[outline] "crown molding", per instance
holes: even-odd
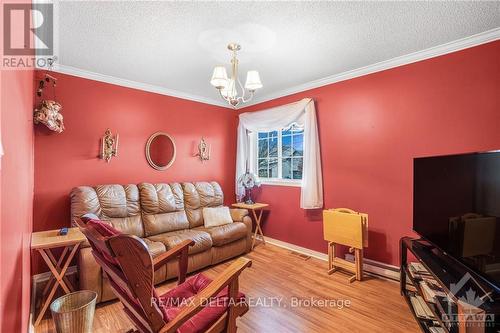
[[[227,108],[234,109],[227,104],[221,101],[187,93],[150,84],[120,78],[108,75],[98,73],[60,64],[55,64],[51,71],[97,81],[116,85],[136,89],[159,94],[178,98]],[[46,68],[38,68],[41,69],[46,70]]]
[[[289,95],[347,80],[428,59],[473,47],[500,39],[500,28],[496,28],[484,32],[433,47],[366,66],[308,82],[257,98],[246,104],[235,109],[241,109]],[[154,85],[139,82],[102,74],[60,64],[56,64],[52,70],[56,72],[126,87],[193,101],[222,107],[234,110],[234,108],[221,100],[212,99]]]
[[[239,109],[262,103],[282,97],[331,84],[374,73],[401,66],[425,60],[480,45],[500,39],[500,28],[495,28],[484,32],[433,47],[373,64],[352,70],[308,82],[257,98]]]

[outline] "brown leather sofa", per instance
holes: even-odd
[[[205,229],[202,212],[203,207],[215,207],[223,205],[223,191],[217,182],[198,182],[189,183],[152,184],[148,183],[121,185],[80,186],[71,190],[71,213],[73,221],[85,214],[91,213],[108,222],[115,228],[125,233],[136,235],[144,240],[152,256],[154,257],[168,250],[186,239],[192,239],[196,244],[189,249],[188,273],[248,252],[251,246],[251,233],[252,223],[247,210],[241,209],[230,209],[233,223]],[[107,280],[92,255],[90,247],[86,246],[80,250],[78,258],[80,288],[98,292],[98,302],[108,301],[115,298]],[[159,283],[177,276],[178,266],[176,262],[170,262],[155,273],[155,283]]]

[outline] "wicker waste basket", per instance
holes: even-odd
[[[65,295],[53,301],[50,307],[55,325],[57,333],[91,333],[93,323],[97,293],[92,291],[82,290]]]

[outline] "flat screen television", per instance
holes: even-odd
[[[447,255],[452,257],[475,272],[498,291],[500,287],[500,151],[418,158],[414,158],[414,188],[413,229],[424,238],[436,246]]]

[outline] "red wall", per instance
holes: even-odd
[[[34,91],[33,70],[6,71],[1,70],[1,137],[5,155],[1,159],[1,195],[0,248],[0,332],[26,332],[29,318],[31,277],[30,272],[30,237],[32,229],[33,187],[33,128],[32,113]]]
[[[422,156],[500,149],[500,41],[498,41],[451,54],[365,76],[307,91],[246,108],[242,112],[260,110],[296,101],[306,97],[314,98],[318,115],[324,180],[324,197],[325,207],[347,207],[369,213],[369,247],[366,254],[368,258],[391,264],[398,265],[398,241],[401,236],[412,235],[412,158]],[[307,212],[299,208],[300,188],[273,186],[261,186],[258,201],[271,203],[269,215],[264,225],[264,233],[270,237],[326,253],[326,244],[322,236],[321,212]]]
[[[326,86],[246,108],[240,112],[259,110],[311,97],[315,99],[318,114],[324,178],[325,207],[348,207],[370,214],[370,246],[367,251],[368,258],[392,264],[398,264],[398,241],[401,236],[411,235],[412,213],[412,158],[420,156],[500,149],[499,112],[500,80],[500,42],[494,42],[463,51]],[[34,230],[43,230],[69,225],[69,192],[73,186],[86,184],[188,181],[214,179],[222,183],[228,204],[234,198],[233,191],[237,118],[234,111],[227,109],[64,75],[56,74],[58,78],[57,98],[63,104],[66,130],[63,134],[50,133],[38,125],[35,138],[35,181]],[[299,208],[300,189],[292,187],[264,186],[259,190],[259,200],[272,205],[263,230],[270,237],[322,252],[327,252],[322,236],[321,211],[304,211]],[[177,142],[177,160],[169,170],[161,173],[149,167],[144,156],[144,145],[149,135],[158,130],[167,131]],[[99,139],[107,127],[120,134],[120,154],[108,164],[96,158],[99,153]],[[212,146],[212,160],[204,165],[191,156],[202,134]]]
[[[216,180],[222,185],[228,203],[234,198],[234,185],[237,113],[233,110],[118,86],[61,74],[53,73],[58,79],[56,94],[57,100],[62,104],[66,130],[62,134],[51,133],[39,124],[35,131],[35,175],[34,230],[54,229],[70,225],[70,191],[74,186],[118,183],[122,184],[146,182],[170,182]],[[172,166],[165,171],[157,171],[150,167],[145,156],[145,145],[149,136],[158,131],[164,131],[171,135],[176,142],[177,156]],[[100,152],[100,140],[107,127],[114,133],[119,133],[119,154],[108,163],[97,158]],[[203,163],[193,156],[202,135],[211,146],[211,160]],[[35,272],[40,269],[36,263]],[[38,71],[37,76],[44,74]],[[51,98],[52,92],[48,91]]]

